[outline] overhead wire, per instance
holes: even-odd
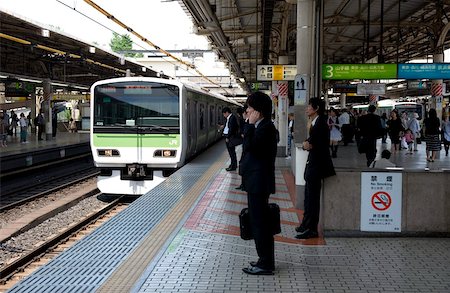
[[[169,52],[163,49],[152,42],[137,32],[115,17],[107,11],[98,5],[94,1],[88,0],[83,0],[88,4],[114,22],[138,38],[142,41],[148,44],[167,56],[171,58],[193,70],[203,78],[209,82],[225,90],[226,93],[229,94],[227,90],[225,89],[219,84],[215,82],[209,78],[200,71],[194,65],[179,58],[173,55]]]
[[[74,11],[93,22],[112,32],[118,34],[116,35],[120,35],[120,33],[110,28],[98,21],[87,15],[79,10],[76,9],[76,7],[73,7],[59,0],[54,0],[57,2],[70,9]],[[164,58],[166,58],[167,57],[162,57],[164,61],[168,62],[174,65],[178,65],[178,64]],[[139,44],[135,42],[132,42],[136,45],[144,50],[146,49],[146,48]],[[184,70],[182,67],[181,69],[187,72],[189,72],[188,70]],[[153,53],[153,57],[157,55]]]

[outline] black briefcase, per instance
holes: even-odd
[[[239,215],[240,229],[240,235],[243,240],[248,240],[253,239],[250,222],[248,208],[243,208]],[[275,203],[269,203],[270,213],[270,220],[272,232],[273,236],[274,235],[281,233],[280,216],[280,210],[279,206]]]

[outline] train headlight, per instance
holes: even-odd
[[[97,151],[99,156],[113,157],[114,156],[120,156],[120,154],[118,150],[110,149],[100,149],[98,150]]]
[[[154,153],[154,157],[175,157],[176,155],[176,150],[156,150]]]

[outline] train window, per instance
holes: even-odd
[[[98,86],[94,89],[94,125],[110,127],[123,126],[142,126],[163,127],[166,129],[179,129],[179,87],[162,83],[133,81],[131,82],[110,83]]]
[[[204,104],[200,104],[200,115],[199,120],[200,126],[200,130],[203,130],[205,126],[204,124],[205,108]]]
[[[217,117],[218,124],[224,124],[223,121],[222,106],[218,106]]]
[[[214,106],[212,105],[210,105],[209,117],[210,119],[210,126],[214,126]]]

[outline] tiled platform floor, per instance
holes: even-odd
[[[220,171],[182,228],[159,260],[154,260],[132,292],[339,292],[450,292],[450,239],[386,238],[322,238],[296,241],[294,228],[301,217],[301,211],[295,210],[287,187],[291,175],[288,170],[282,168],[276,170],[277,193],[271,196],[271,201],[279,204],[281,208],[282,233],[276,236],[276,270],[274,276],[249,276],[242,272],[242,268],[248,266],[248,262],[257,259],[253,241],[244,241],[239,237],[238,214],[241,209],[246,206],[246,194],[234,188],[240,184],[240,177],[234,172]]]

